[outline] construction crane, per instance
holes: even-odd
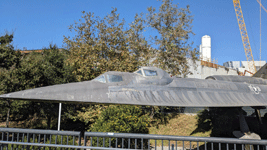
[[[257,1],[260,5],[260,62],[261,60],[261,8],[266,12],[267,12],[266,8],[261,4],[261,0],[257,0]],[[260,63],[260,68],[261,66],[261,61]]]
[[[254,74],[255,72],[256,74],[256,68],[252,52],[250,44],[249,39],[247,32],[241,7],[240,2],[239,0],[233,0],[234,7],[238,24],[239,26],[241,36],[246,57],[248,64],[248,71]]]

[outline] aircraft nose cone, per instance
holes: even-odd
[[[80,82],[64,84],[57,85],[44,87],[15,92],[1,95],[0,96],[1,99],[11,99],[32,100],[38,100],[49,101],[58,102],[62,101],[69,102],[101,102],[103,98],[104,99],[108,99],[107,91],[108,93],[108,87],[106,84],[95,81],[83,81],[85,82]]]

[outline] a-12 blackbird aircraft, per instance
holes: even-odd
[[[4,100],[8,99],[19,100],[25,100],[50,102],[95,103],[123,104],[140,105],[168,106],[187,107],[240,107],[240,124],[241,132],[234,132],[234,135],[242,139],[260,139],[259,135],[250,132],[248,126],[242,113],[242,107],[246,106],[250,106],[255,109],[259,122],[261,122],[261,118],[259,110],[267,106],[267,63],[252,77],[243,76],[217,75],[207,77],[206,80],[201,79],[183,78],[170,77],[168,73],[161,69],[154,67],[142,67],[133,73],[123,72],[117,72],[113,71],[107,72],[90,81],[79,82],[42,87],[33,89],[26,90],[0,95],[0,99]]]

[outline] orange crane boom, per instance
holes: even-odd
[[[249,39],[247,32],[246,27],[244,20],[244,19],[241,7],[240,2],[239,0],[233,0],[234,7],[239,27],[242,40],[244,49],[245,50],[245,54],[248,62],[248,68],[250,72],[255,73],[256,73],[256,69],[254,60],[250,44]]]

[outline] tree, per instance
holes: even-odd
[[[72,82],[76,81],[74,76],[72,74],[72,68],[65,63],[66,59],[68,58],[67,51],[63,50],[59,50],[56,45],[50,45],[49,48],[44,48],[42,52],[43,53],[36,52],[32,52],[29,54],[24,56],[21,62],[21,68],[19,74],[21,83],[20,83],[23,89],[35,88],[37,87],[46,86],[65,83]]]
[[[169,0],[163,0],[160,8],[158,12],[152,7],[148,8],[148,13],[145,18],[143,13],[135,15],[134,21],[126,28],[124,19],[120,19],[115,7],[109,14],[102,18],[90,12],[88,13],[83,12],[82,19],[70,26],[69,30],[76,33],[75,38],[65,37],[64,42],[71,53],[67,63],[75,68],[73,72],[78,80],[79,81],[90,80],[107,71],[125,71],[129,72],[134,71],[141,66],[148,66],[155,65],[169,72],[174,75],[188,74],[187,57],[191,57],[195,61],[197,54],[196,49],[192,49],[192,43],[188,44],[189,37],[193,33],[191,29],[192,16],[190,16],[189,7],[185,8],[179,8]],[[84,106],[86,105],[80,107],[81,109],[72,115],[72,119],[81,121],[88,125],[88,129],[98,115],[91,115],[102,110],[103,110],[101,106],[97,105]],[[143,33],[145,32],[146,28],[151,29],[155,29],[157,32],[157,36],[152,36],[152,41],[147,40]],[[148,107],[152,110],[156,110],[151,113],[152,118],[160,118],[159,107]],[[166,118],[170,118],[166,116],[159,122],[166,122]]]
[[[68,63],[75,68],[74,73],[79,81],[90,80],[107,71],[135,71],[138,66],[142,66],[142,63],[148,63],[149,57],[149,46],[141,32],[145,29],[144,21],[140,15],[135,15],[135,21],[130,25],[130,29],[125,29],[125,21],[119,19],[119,15],[116,13],[117,9],[116,8],[111,11],[111,13],[102,19],[99,17],[95,17],[93,13],[87,13],[83,12],[83,17],[84,21],[80,20],[80,23],[77,23],[69,28],[72,32],[74,30],[77,34],[74,38],[66,37],[64,40],[70,51],[70,55]],[[73,120],[83,122],[88,130],[98,117],[105,107],[98,105],[80,105],[80,110],[70,115]]]
[[[141,33],[144,29],[143,20],[137,14],[134,21],[131,25],[130,29],[126,30],[124,25],[125,21],[119,19],[119,14],[116,13],[117,9],[116,8],[111,11],[110,15],[105,16],[102,20],[100,17],[95,17],[93,13],[87,13],[83,12],[84,15],[82,17],[84,21],[80,20],[81,22],[71,26],[69,30],[74,31],[78,34],[73,38],[65,37],[64,41],[67,45],[70,51],[70,56],[68,61],[70,65],[74,66],[75,70],[74,72],[77,77],[78,81],[90,80],[107,71],[133,71],[137,69],[141,64],[140,62],[148,62],[147,55],[149,48],[147,43]],[[140,59],[140,56],[144,58]]]
[[[50,44],[49,48],[44,48],[42,52],[43,53],[33,52],[27,55],[22,59],[21,66],[19,73],[19,77],[21,89],[27,89],[39,87],[65,83],[77,81],[72,73],[72,67],[66,65],[66,60],[68,56],[68,52],[64,50],[59,50],[56,45]],[[47,118],[47,128],[50,129],[51,125],[51,119],[56,117],[58,113],[58,104],[48,103],[42,103],[28,102],[29,107],[27,117],[29,115],[37,117],[41,117],[43,116]]]
[[[41,53],[33,52],[29,54],[23,55],[16,57],[16,53],[11,51],[13,46],[9,45],[7,49],[7,45],[6,43],[3,49],[10,53],[9,57],[1,57],[2,62],[6,62],[1,66],[6,66],[5,68],[1,68],[0,77],[0,90],[1,94],[6,93],[33,88],[52,85],[76,81],[75,77],[72,73],[72,67],[65,64],[68,56],[68,51],[64,50],[59,50],[56,45],[50,45],[49,48],[45,48]],[[4,110],[1,110],[3,115],[7,117],[7,125],[9,118],[9,112],[11,117],[17,119],[30,120],[33,118],[47,117],[47,128],[50,128],[51,120],[53,117],[57,116],[58,108],[58,104],[46,103],[38,103],[27,101],[6,101],[9,103],[4,103],[3,104],[1,100],[1,106],[3,106]],[[17,59],[16,63],[10,64],[15,61],[12,61]],[[13,38],[13,36],[5,36],[9,38]],[[13,41],[9,39],[5,41]],[[41,128],[40,124],[38,127]]]
[[[148,133],[148,128],[150,121],[149,117],[148,115],[143,113],[141,106],[123,105],[111,105],[106,109],[104,110],[96,121],[93,125],[92,129],[89,131],[98,132],[106,132],[125,133]],[[111,144],[114,148],[115,146],[116,139],[111,138]],[[133,140],[130,147],[134,148],[134,141]],[[118,145],[122,145],[121,140],[118,140]],[[95,138],[92,144],[96,144],[97,140]],[[105,146],[108,146],[109,142],[108,140],[105,144]],[[128,145],[127,140],[124,141],[127,142],[123,144]],[[139,149],[140,147],[141,141],[139,145]],[[145,143],[148,141],[144,142]],[[102,146],[104,145],[99,145]]]
[[[192,43],[188,43],[189,38],[191,33],[193,35],[191,24],[193,20],[188,6],[185,8],[178,8],[178,5],[172,3],[172,0],[162,0],[162,4],[157,12],[155,8],[151,7],[148,8],[147,21],[150,28],[154,29],[157,33],[156,35],[151,37],[154,45],[156,45],[155,50],[155,59],[153,62],[157,66],[167,71],[173,75],[178,75],[188,73],[189,66],[188,68],[187,58],[191,58],[194,62],[197,58],[197,54],[198,54],[196,49],[192,49]]]
[[[139,66],[150,66],[150,60],[152,59],[153,55],[151,46],[144,36],[143,33],[145,30],[146,26],[146,22],[143,16],[143,13],[139,14],[141,15],[136,14],[133,22],[130,24],[128,25],[130,26],[128,30],[126,31],[128,44],[128,49],[135,58],[137,61],[136,65],[137,64]]]
[[[0,94],[2,94],[12,92],[18,90],[18,80],[15,75],[14,75],[17,70],[17,68],[19,65],[20,53],[19,51],[15,51],[14,48],[11,43],[13,40],[13,34],[8,34],[6,33],[5,35],[0,37]],[[6,114],[7,115],[6,120],[6,127],[8,127],[9,121],[11,103],[10,99],[6,101],[1,101],[0,104],[4,109],[1,110],[2,114]]]
[[[148,28],[154,29],[156,32],[155,36],[151,35],[151,45],[156,45],[150,50],[154,51],[150,53],[152,53],[153,60],[151,63],[156,66],[166,71],[174,76],[181,75],[185,76],[190,73],[187,58],[193,59],[194,64],[197,59],[198,52],[196,48],[192,49],[192,43],[188,43],[191,33],[193,36],[192,28],[191,24],[193,20],[189,7],[185,8],[178,8],[178,5],[172,3],[172,0],[162,0],[162,3],[158,11],[152,7],[148,7],[148,13],[146,17],[146,23],[148,24]],[[158,123],[167,123],[169,116],[159,113],[159,107],[155,106],[147,106],[146,108],[151,110],[151,118],[155,118],[153,122],[158,126]],[[169,107],[165,107],[165,109],[169,109]]]
[[[14,74],[17,68],[20,64],[20,53],[19,51],[15,51],[13,46],[11,43],[13,40],[13,34],[5,34],[5,35],[0,37],[0,80],[0,94],[11,92],[13,92],[17,90],[17,84],[13,84],[16,83],[18,83],[18,81],[14,76]],[[7,84],[11,84],[9,83],[13,83],[9,86],[7,86]]]
[[[69,118],[73,120],[75,122],[79,123],[79,122],[83,124],[83,128],[81,128],[78,130],[86,131],[90,129],[93,123],[95,123],[98,118],[99,118],[101,114],[108,106],[103,105],[93,104],[86,105],[84,104],[85,105],[80,105],[75,108],[76,111],[72,112],[69,111],[64,114],[68,116],[66,117]],[[77,129],[77,127],[74,128]]]
[[[13,40],[13,34],[10,34],[6,33],[5,35],[0,37],[0,68],[8,69],[14,65],[19,65],[20,52],[19,51],[15,51],[13,45],[11,43]]]

